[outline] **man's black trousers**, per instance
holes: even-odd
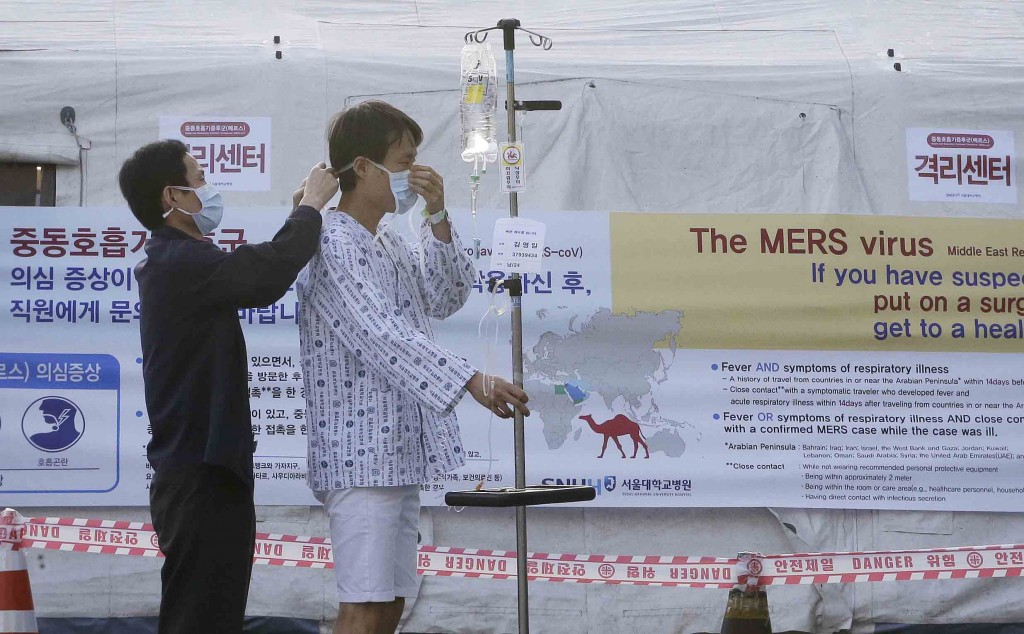
[[[242,632],[255,544],[255,512],[252,486],[226,467],[203,464],[165,470],[155,475],[150,488],[150,505],[153,522],[165,558],[161,572],[162,588],[158,634],[238,634]]]

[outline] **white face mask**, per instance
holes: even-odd
[[[184,191],[193,191],[199,199],[202,206],[200,211],[193,213],[177,207],[173,207],[163,215],[163,219],[176,210],[187,215],[191,216],[200,232],[205,235],[215,230],[219,225],[223,216],[223,204],[221,195],[210,183],[198,188],[172,186],[172,188]]]
[[[418,200],[418,195],[410,189],[409,182],[410,170],[406,170],[398,172],[392,172],[382,165],[368,159],[366,160],[389,175],[390,186],[395,202],[394,214],[399,215],[404,214],[411,210]],[[354,161],[338,172],[340,173],[346,171],[354,166]]]

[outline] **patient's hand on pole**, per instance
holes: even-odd
[[[506,419],[514,417],[514,410],[518,410],[524,416],[529,416],[530,412],[526,404],[530,398],[522,389],[502,378],[477,372],[466,384],[466,388],[478,403],[492,412],[500,418]]]

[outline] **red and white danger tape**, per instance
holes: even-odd
[[[530,580],[620,585],[681,586],[700,588],[733,588],[739,580],[736,559],[705,557],[617,556],[531,553],[528,557],[527,568]],[[499,579],[516,578],[516,552],[421,546],[418,563],[420,575],[479,577]]]
[[[701,557],[586,556],[533,553],[528,560],[530,579],[566,582],[732,588],[736,583],[736,559]],[[156,534],[151,525],[138,522],[72,518],[36,518],[26,521],[22,547],[65,551],[149,557],[161,557]],[[516,577],[516,553],[512,551],[497,551],[435,546],[420,546],[418,560],[419,573],[424,575],[500,579]],[[253,563],[278,566],[308,568],[333,568],[331,545],[329,538],[258,533]]]
[[[1024,575],[1024,545],[1015,544],[891,551],[771,555],[751,560],[749,567],[751,575],[758,576],[760,585],[816,584],[978,578],[1015,577]]]
[[[994,545],[986,546],[891,551],[761,555],[740,558],[588,555],[530,553],[527,568],[531,580],[619,585],[678,586],[698,588],[730,588],[743,583],[763,585],[821,584],[1024,576],[1024,545]],[[34,518],[4,534],[0,526],[0,541],[21,541],[22,547],[65,551],[151,557],[161,557],[156,534],[151,525],[138,522],[72,518]],[[516,552],[423,545],[419,548],[418,570],[421,575],[495,579],[516,578]],[[333,567],[329,538],[258,533],[254,557],[255,564],[320,569]]]

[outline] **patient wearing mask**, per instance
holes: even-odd
[[[453,409],[466,392],[501,418],[511,417],[514,408],[528,415],[525,392],[498,377],[484,377],[468,361],[436,344],[431,319],[445,319],[460,309],[468,299],[478,275],[446,213],[443,179],[432,169],[416,162],[423,131],[413,119],[389,104],[371,100],[337,114],[329,126],[330,160],[339,178],[342,194],[337,210],[325,215],[318,251],[298,281],[300,338],[308,416],[308,483],[330,520],[339,604],[335,633],[394,633],[406,599],[417,596],[416,560],[420,486],[464,465],[464,450]],[[395,217],[405,213],[418,234],[418,249],[395,229]]]

